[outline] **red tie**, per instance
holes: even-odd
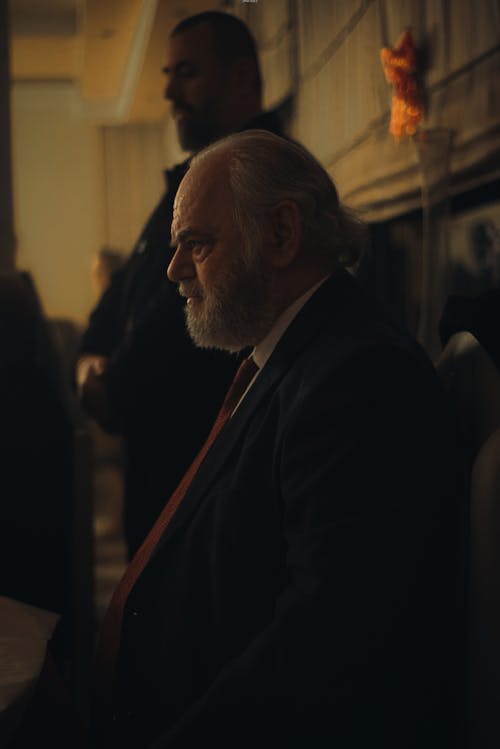
[[[171,519],[182,501],[193,479],[210,448],[225,424],[228,421],[258,369],[252,357],[244,359],[236,374],[209,435],[195,459],[165,506],[153,527],[130,563],[114,593],[102,623],[96,657],[97,698],[104,698],[109,694],[114,667],[119,645],[123,609],[128,596],[138,578],[142,572]]]

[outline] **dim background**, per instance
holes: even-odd
[[[500,284],[500,0],[272,0],[209,2],[189,0],[0,0],[0,269],[15,267],[31,276],[70,380],[79,335],[105,283],[95,267],[102,248],[111,248],[113,265],[129,255],[144,223],[164,190],[163,169],[187,157],[179,149],[175,129],[163,96],[166,43],[170,30],[183,18],[204,10],[224,10],[243,18],[257,39],[264,83],[264,108],[277,108],[287,133],[305,145],[331,173],[343,201],[357,210],[369,225],[369,247],[356,273],[422,343],[434,361],[439,353],[438,320],[449,293],[476,294]],[[71,569],[75,691],[84,696],[97,625],[126,563],[120,520],[123,489],[120,441],[104,434],[92,423],[77,423],[73,448],[73,490],[71,498]],[[416,137],[396,142],[389,132],[392,90],[379,61],[382,47],[393,47],[404,30],[410,28],[418,51],[418,77],[425,100],[425,119]]]
[[[279,0],[208,2],[188,0],[9,0],[4,11],[10,25],[11,137],[14,231],[17,238],[17,267],[31,272],[48,318],[83,326],[99,291],[92,287],[91,268],[96,254],[106,245],[127,256],[143,224],[163,190],[163,169],[183,158],[163,94],[163,68],[168,30],[184,17],[205,9],[222,9],[244,18],[258,41],[264,81],[264,107],[278,107],[288,133],[308,147],[334,177],[342,199],[361,212],[372,228],[372,245],[363,270],[367,281],[435,355],[436,343],[428,326],[434,326],[445,298],[456,282],[470,291],[498,282],[500,142],[500,3],[496,0]],[[419,74],[425,97],[426,115],[423,127],[433,163],[441,163],[439,210],[429,211],[430,241],[423,236],[427,175],[421,143],[411,138],[397,144],[388,132],[392,89],[384,77],[379,54],[382,46],[393,46],[406,27],[411,29],[419,54]],[[438,280],[422,277],[425,252]]]

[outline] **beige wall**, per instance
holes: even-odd
[[[11,159],[11,150],[10,87],[10,62],[8,50],[9,38],[9,20],[6,1],[0,0],[0,197],[0,271],[12,270],[14,259],[12,174]]]
[[[109,246],[128,256],[144,223],[164,190],[163,168],[185,157],[178,147],[171,124],[106,126],[95,124],[84,118],[77,93],[70,84],[24,83],[14,85],[12,92],[12,118],[15,221],[18,240],[17,268],[31,271],[47,316],[68,318],[83,325],[96,300],[90,277],[92,257],[102,246]]]
[[[26,83],[14,85],[12,92],[12,133],[15,210],[18,245],[17,267],[31,271],[48,317],[68,317],[80,323],[84,321],[89,311],[91,300],[90,271],[91,258],[103,241],[103,199],[102,147],[99,129],[78,117],[76,93],[71,85],[62,83]]]

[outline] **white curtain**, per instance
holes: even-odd
[[[259,42],[265,85],[265,104],[272,107],[291,94],[295,103],[292,135],[310,149],[331,172],[345,201],[363,211],[369,220],[379,220],[399,215],[420,205],[421,179],[417,152],[412,140],[396,143],[388,132],[392,88],[385,80],[380,60],[382,46],[394,46],[400,34],[409,27],[421,56],[421,71],[426,103],[425,129],[445,128],[453,131],[450,190],[457,193],[500,175],[500,0],[274,0],[271,4],[263,2],[238,4],[235,10],[251,27]]]
[[[145,222],[164,191],[164,183],[163,172],[165,160],[165,127],[160,125],[125,125],[102,128],[104,176],[105,224],[106,244],[128,256]]]

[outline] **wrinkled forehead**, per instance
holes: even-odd
[[[223,210],[229,211],[233,199],[229,181],[229,174],[227,158],[223,154],[210,154],[193,165],[188,171],[182,180],[178,189],[174,203],[172,230],[179,231],[184,223],[191,221],[200,214],[210,212],[216,212]]]

